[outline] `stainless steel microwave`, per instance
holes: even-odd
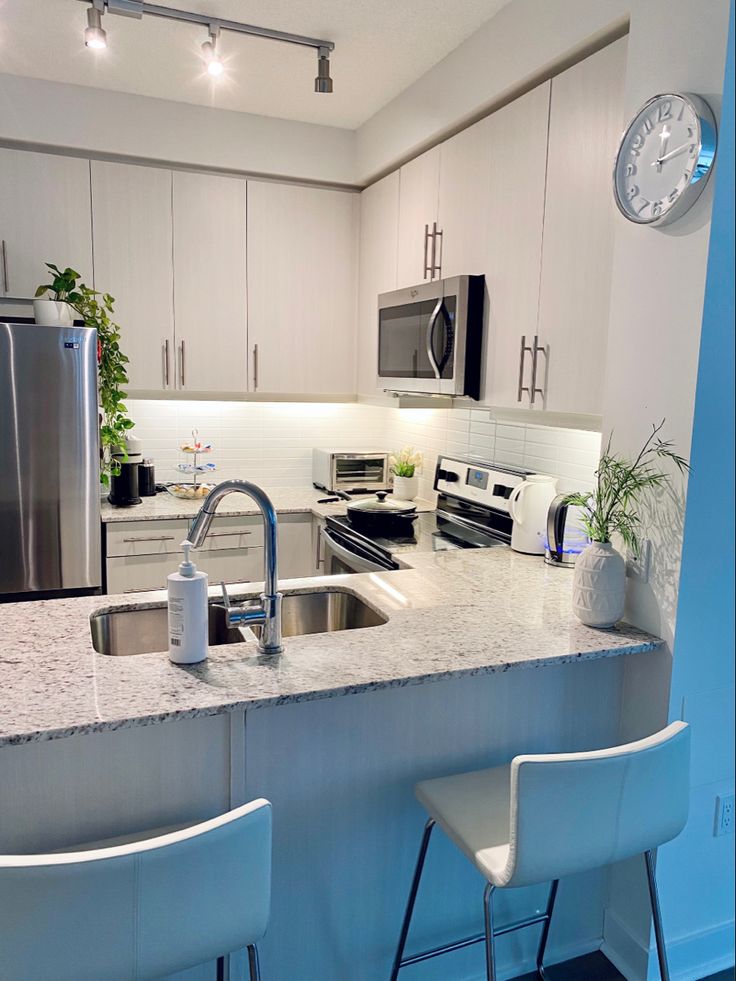
[[[378,302],[378,377],[385,391],[457,396],[465,396],[476,400],[480,399],[481,359],[484,299],[484,276],[455,276],[379,295]]]

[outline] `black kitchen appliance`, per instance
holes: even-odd
[[[126,507],[141,504],[139,481],[139,468],[142,462],[142,455],[140,449],[140,440],[130,436],[126,441],[127,458],[125,453],[120,452],[113,455],[119,465],[119,473],[110,476],[110,491],[107,499],[114,507]]]

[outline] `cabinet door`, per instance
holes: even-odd
[[[548,410],[601,414],[608,325],[613,232],[615,213],[611,184],[612,164],[623,124],[623,85],[625,76],[626,40],[622,38],[552,80],[547,188],[542,263],[539,327],[540,342],[548,348],[545,406]]]
[[[360,212],[357,365],[358,392],[373,395],[381,388],[377,375],[378,343],[378,294],[396,289],[398,237],[399,189],[400,178],[398,170],[361,192]]]
[[[45,262],[53,262],[61,268],[69,266],[77,270],[88,285],[92,285],[92,244],[89,160],[9,149],[0,149],[0,238],[2,253],[0,268],[0,295],[21,298],[32,298],[38,285],[48,281]]]
[[[438,218],[438,206],[440,147],[435,147],[400,168],[400,193],[398,239],[397,288],[411,286],[433,277],[427,269],[432,260],[432,229]]]
[[[251,388],[259,392],[326,395],[355,393],[355,359],[358,195],[352,193],[253,181],[248,181],[248,340],[251,357]]]
[[[129,389],[133,391],[162,391],[175,388],[172,238],[172,173],[166,170],[106,162],[91,161],[95,288],[115,296],[115,317],[121,328],[121,345],[128,358]]]
[[[529,344],[537,331],[540,271],[545,202],[545,185],[550,85],[548,81],[495,113],[488,118],[490,151],[487,260],[485,269],[487,300],[484,347],[485,353],[485,371],[484,400],[494,406],[529,408],[529,396],[525,393],[518,402],[521,337],[525,335]],[[526,354],[524,386],[530,386],[531,362]]]
[[[443,143],[440,148],[438,223],[442,233],[438,241],[436,254],[443,278],[461,275],[485,273],[488,256],[489,225],[488,216],[491,178],[490,174],[492,117],[487,117]]]
[[[223,394],[245,392],[247,380],[247,339],[245,181],[240,179],[188,173],[173,172],[173,248],[175,328],[177,352],[176,365],[177,388],[186,391]]]

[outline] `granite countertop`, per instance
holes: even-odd
[[[189,519],[196,515],[204,500],[180,500],[167,493],[160,493],[153,497],[143,497],[140,504],[130,507],[113,507],[105,498],[101,503],[101,518],[103,523],[171,519]],[[271,499],[278,513],[289,513],[312,512],[322,514],[342,512],[345,506],[343,502],[335,504],[319,505],[319,500],[333,495],[306,485],[301,487],[281,488],[263,488]],[[260,513],[255,503],[242,494],[232,494],[222,500],[218,507],[218,514],[237,515],[254,515]]]
[[[541,559],[517,554],[505,548],[407,555],[409,568],[391,572],[285,581],[280,585],[284,592],[341,589],[352,592],[389,619],[383,625],[347,631],[285,638],[285,653],[267,659],[258,655],[255,641],[210,648],[210,657],[198,666],[173,666],[166,653],[116,657],[95,654],[90,639],[89,618],[94,612],[165,605],[166,592],[17,603],[0,606],[0,651],[4,696],[0,708],[0,744],[23,743],[168,720],[423,683],[463,676],[523,669],[656,650],[663,641],[623,624],[610,631],[593,630],[578,623],[570,611],[571,571],[545,566]],[[230,590],[234,599],[253,597],[258,593],[251,584]]]

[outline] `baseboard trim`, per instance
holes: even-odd
[[[583,939],[563,946],[556,946],[548,950],[548,955],[545,959],[545,966],[553,966],[594,952],[600,949],[600,937]],[[534,957],[528,957],[509,966],[497,972],[499,981],[510,981],[522,975],[536,970],[536,962]],[[486,975],[484,970],[465,979],[465,981],[486,981]]]
[[[668,942],[667,947],[671,981],[696,981],[734,966],[734,921],[730,920],[707,929],[691,933]],[[612,911],[606,910],[604,925],[604,940],[600,950],[629,981],[658,981],[659,977],[654,947],[647,948]]]

